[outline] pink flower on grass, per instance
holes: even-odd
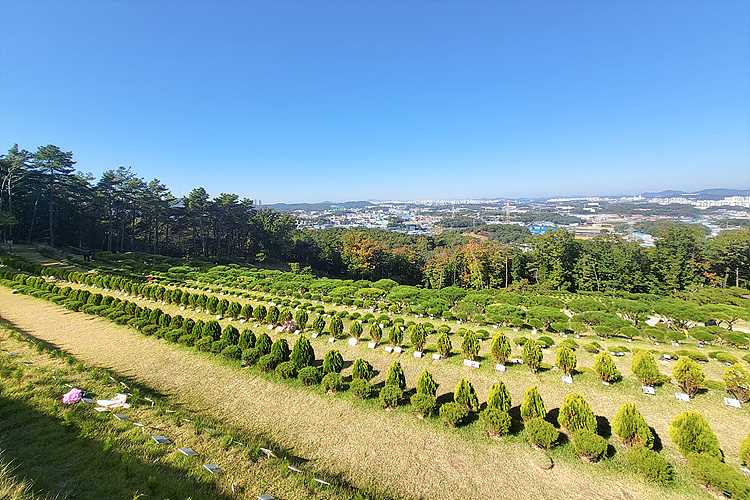
[[[69,405],[71,404],[75,404],[81,401],[83,393],[80,389],[74,388],[67,393],[63,395],[62,400],[63,404]]]

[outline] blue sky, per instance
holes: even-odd
[[[93,1],[5,2],[0,33],[0,148],[16,142],[29,149],[51,142],[74,152],[80,169],[96,173],[121,165],[130,166],[147,178],[159,177],[179,195],[200,184],[214,194],[230,191],[267,202],[372,199],[447,198],[625,193],[667,188],[750,187],[750,2],[744,1],[431,1],[219,2]]]

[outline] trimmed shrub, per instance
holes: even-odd
[[[317,385],[320,381],[320,372],[316,367],[312,366],[307,366],[299,370],[298,375],[298,379],[306,386],[310,386]]]
[[[203,329],[202,336],[209,337],[213,340],[219,340],[221,336],[221,327],[217,320],[208,320],[204,325]]]
[[[258,322],[263,323],[267,314],[266,306],[262,305],[258,305],[260,306],[255,307],[253,311],[253,318]]]
[[[211,349],[212,339],[209,337],[202,337],[196,341],[194,345],[197,350],[205,352],[210,350]]]
[[[742,442],[740,446],[739,459],[740,457],[740,463],[745,466],[750,466],[750,434],[748,434]]]
[[[403,341],[403,332],[398,324],[393,326],[388,329],[388,339],[390,344],[394,346],[400,346]]]
[[[275,306],[270,306],[267,311],[265,318],[265,322],[272,325],[276,325],[279,320],[279,313],[280,315],[279,309]]]
[[[487,434],[494,437],[505,435],[509,432],[512,423],[511,418],[508,412],[494,407],[488,407],[480,413],[480,423]]]
[[[247,328],[241,332],[238,343],[239,347],[244,350],[253,348],[255,345],[256,337],[253,331]]]
[[[278,364],[275,369],[275,374],[278,378],[287,379],[291,379],[296,377],[297,373],[296,367],[293,362],[289,361],[285,361]]]
[[[615,382],[621,380],[622,376],[610,355],[606,352],[602,352],[597,355],[594,361],[593,369],[599,378],[603,381],[609,383]]]
[[[178,342],[181,344],[189,346],[193,346],[198,338],[194,335],[190,334],[183,334],[178,338]]]
[[[738,363],[736,363],[725,369],[722,378],[725,384],[727,392],[734,396],[737,399],[744,403],[750,402],[750,372]]]
[[[612,430],[622,441],[627,446],[642,446],[648,448],[652,448],[654,439],[653,434],[643,417],[633,403],[625,403],[617,411],[612,421]]]
[[[700,413],[688,411],[680,414],[675,417],[669,427],[669,433],[670,437],[682,454],[686,456],[693,453],[703,454],[715,457],[721,460],[722,456],[718,439],[711,429],[708,423]]]
[[[269,354],[261,356],[258,360],[256,365],[258,369],[265,372],[269,372],[273,370],[278,363],[275,359],[273,355]]]
[[[415,412],[416,412],[423,417],[429,417],[435,410],[437,403],[436,397],[428,393],[422,393],[418,392],[411,397],[410,402]]]
[[[522,355],[524,363],[530,368],[532,372],[537,372],[541,365],[543,357],[543,353],[540,345],[532,339],[530,339],[523,344]]]
[[[289,361],[290,351],[287,340],[285,339],[278,339],[274,341],[271,347],[270,355],[273,356],[277,364],[285,361]]]
[[[315,360],[315,354],[312,346],[308,338],[304,336],[300,336],[295,343],[290,356],[290,360],[294,365],[297,370],[313,364]]]
[[[454,391],[454,402],[462,405],[468,410],[466,411],[474,412],[478,411],[480,406],[477,394],[472,384],[467,380],[462,378],[457,384]]]
[[[653,357],[650,352],[639,350],[634,353],[631,366],[632,371],[644,385],[656,385],[662,382],[663,378]]]
[[[326,374],[323,378],[321,382],[321,387],[325,392],[330,393],[335,393],[343,390],[344,386],[343,377],[338,373],[332,372]]]
[[[332,337],[337,338],[341,338],[343,334],[344,327],[343,322],[340,317],[336,316],[337,317],[332,318],[329,329]]]
[[[394,384],[387,384],[380,390],[379,399],[382,407],[388,409],[397,407],[400,403],[403,397],[403,391],[398,385]]]
[[[426,342],[427,336],[426,330],[420,325],[414,325],[409,328],[410,334],[410,341],[415,351],[423,351]]]
[[[567,375],[571,374],[576,368],[577,362],[576,356],[574,351],[567,347],[561,347],[557,349],[556,356],[556,365],[561,371]]]
[[[507,337],[501,333],[498,333],[493,339],[490,348],[490,352],[493,358],[497,363],[504,364],[507,362],[511,352],[511,345]]]
[[[377,344],[379,343],[381,338],[382,338],[382,331],[379,325],[379,324],[373,322],[370,326],[369,331],[369,335],[372,341],[376,343]]]
[[[357,358],[354,362],[352,366],[352,379],[359,379],[363,380],[368,381],[374,377],[375,373],[374,369],[371,364],[367,361],[361,358]]]
[[[272,345],[272,341],[269,335],[265,333],[259,335],[255,343],[255,347],[261,355],[270,354]]]
[[[359,338],[361,335],[363,331],[362,325],[360,321],[353,321],[350,327],[350,335],[355,338]]]
[[[355,398],[363,399],[367,399],[371,397],[372,393],[372,387],[367,379],[359,378],[354,378],[350,384],[350,391]]]
[[[558,420],[560,424],[571,434],[581,430],[587,430],[595,434],[597,428],[596,419],[591,408],[585,399],[580,394],[571,393],[566,396],[560,409]]]
[[[685,357],[681,357],[674,366],[672,374],[676,381],[678,386],[686,393],[691,396],[697,393],[702,386],[705,380],[705,376],[703,370],[696,362],[689,358]]]
[[[546,410],[541,396],[538,391],[537,387],[531,387],[526,390],[524,394],[520,408],[521,416],[525,422],[535,418],[540,418],[544,419],[546,416]]]
[[[256,347],[251,349],[246,349],[242,351],[242,355],[241,359],[243,364],[250,366],[256,364],[259,359],[262,355]]]
[[[697,454],[690,454],[687,458],[689,468],[694,477],[703,484],[719,492],[728,494],[730,498],[746,499],[750,497],[750,481],[739,472],[713,455]]]
[[[438,386],[431,375],[427,370],[423,370],[417,382],[416,389],[417,394],[423,394],[435,397]]]
[[[399,361],[394,361],[389,368],[385,380],[385,385],[394,385],[403,391],[406,389],[406,383],[404,373],[401,365]]]
[[[479,353],[480,346],[475,334],[471,331],[467,331],[463,337],[462,346],[462,352],[465,357],[471,360],[475,360]]]
[[[220,338],[228,344],[231,345],[237,345],[238,343],[240,334],[236,327],[231,325],[227,325],[223,330]]]
[[[241,355],[241,350],[238,346],[234,345],[230,345],[222,349],[221,355],[229,359],[240,359]]]
[[[322,367],[322,371],[324,375],[330,373],[340,373],[343,367],[344,361],[342,356],[339,351],[335,350],[331,350],[326,353],[324,357]]]
[[[594,432],[584,429],[572,433],[572,442],[573,448],[577,456],[586,460],[596,462],[603,458],[607,452],[608,444],[606,440]]]
[[[660,454],[652,450],[641,447],[636,447],[627,451],[623,457],[624,462],[628,468],[643,476],[650,481],[657,484],[665,485],[671,483],[674,479],[674,471],[672,465]]]
[[[538,417],[534,417],[525,422],[525,434],[528,441],[533,445],[543,449],[548,449],[552,448],[559,438],[559,432],[553,425],[542,418]]]
[[[228,347],[228,345],[225,341],[221,340],[218,340],[211,343],[210,350],[213,353],[218,354],[222,352],[225,347]]]
[[[501,382],[496,383],[490,388],[487,399],[487,407],[505,412],[509,412],[512,406],[510,394],[505,384],[501,380]]]
[[[440,418],[447,427],[458,427],[468,416],[468,411],[465,406],[455,402],[451,402],[442,405],[439,410]]]
[[[450,356],[452,351],[452,343],[449,336],[447,332],[441,332],[437,339],[437,348],[438,352],[442,357],[446,358]]]

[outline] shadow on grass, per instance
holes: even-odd
[[[0,448],[4,450],[4,456],[18,465],[15,475],[20,479],[32,481],[35,490],[62,497],[99,499],[104,498],[135,498],[139,493],[158,498],[188,498],[222,499],[230,497],[222,494],[208,478],[204,481],[189,475],[186,471],[164,464],[145,462],[134,453],[114,449],[117,442],[113,439],[99,440],[81,437],[82,430],[75,417],[61,420],[46,414],[21,401],[0,396]],[[79,419],[98,418],[94,414],[81,415]],[[82,407],[70,410],[76,412],[86,409]],[[196,461],[195,468],[201,464]]]

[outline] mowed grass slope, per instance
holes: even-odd
[[[562,460],[549,472],[539,469],[533,449],[513,437],[499,442],[479,438],[469,429],[454,432],[419,420],[404,411],[384,412],[369,406],[270,381],[241,371],[236,366],[154,339],[141,336],[129,328],[116,326],[104,320],[68,311],[37,299],[12,295],[8,290],[0,290],[0,313],[31,335],[50,341],[84,359],[101,366],[106,366],[173,395],[192,407],[200,407],[229,423],[245,429],[273,433],[282,444],[311,459],[314,466],[340,473],[357,485],[380,484],[399,497],[455,498],[463,496],[493,498],[522,492],[529,498],[675,498],[700,496],[703,490],[682,482],[669,489],[655,488],[622,471],[616,473],[606,466]],[[550,397],[549,409],[559,403]],[[590,400],[597,411],[597,400]],[[532,385],[528,379],[524,386]]]

